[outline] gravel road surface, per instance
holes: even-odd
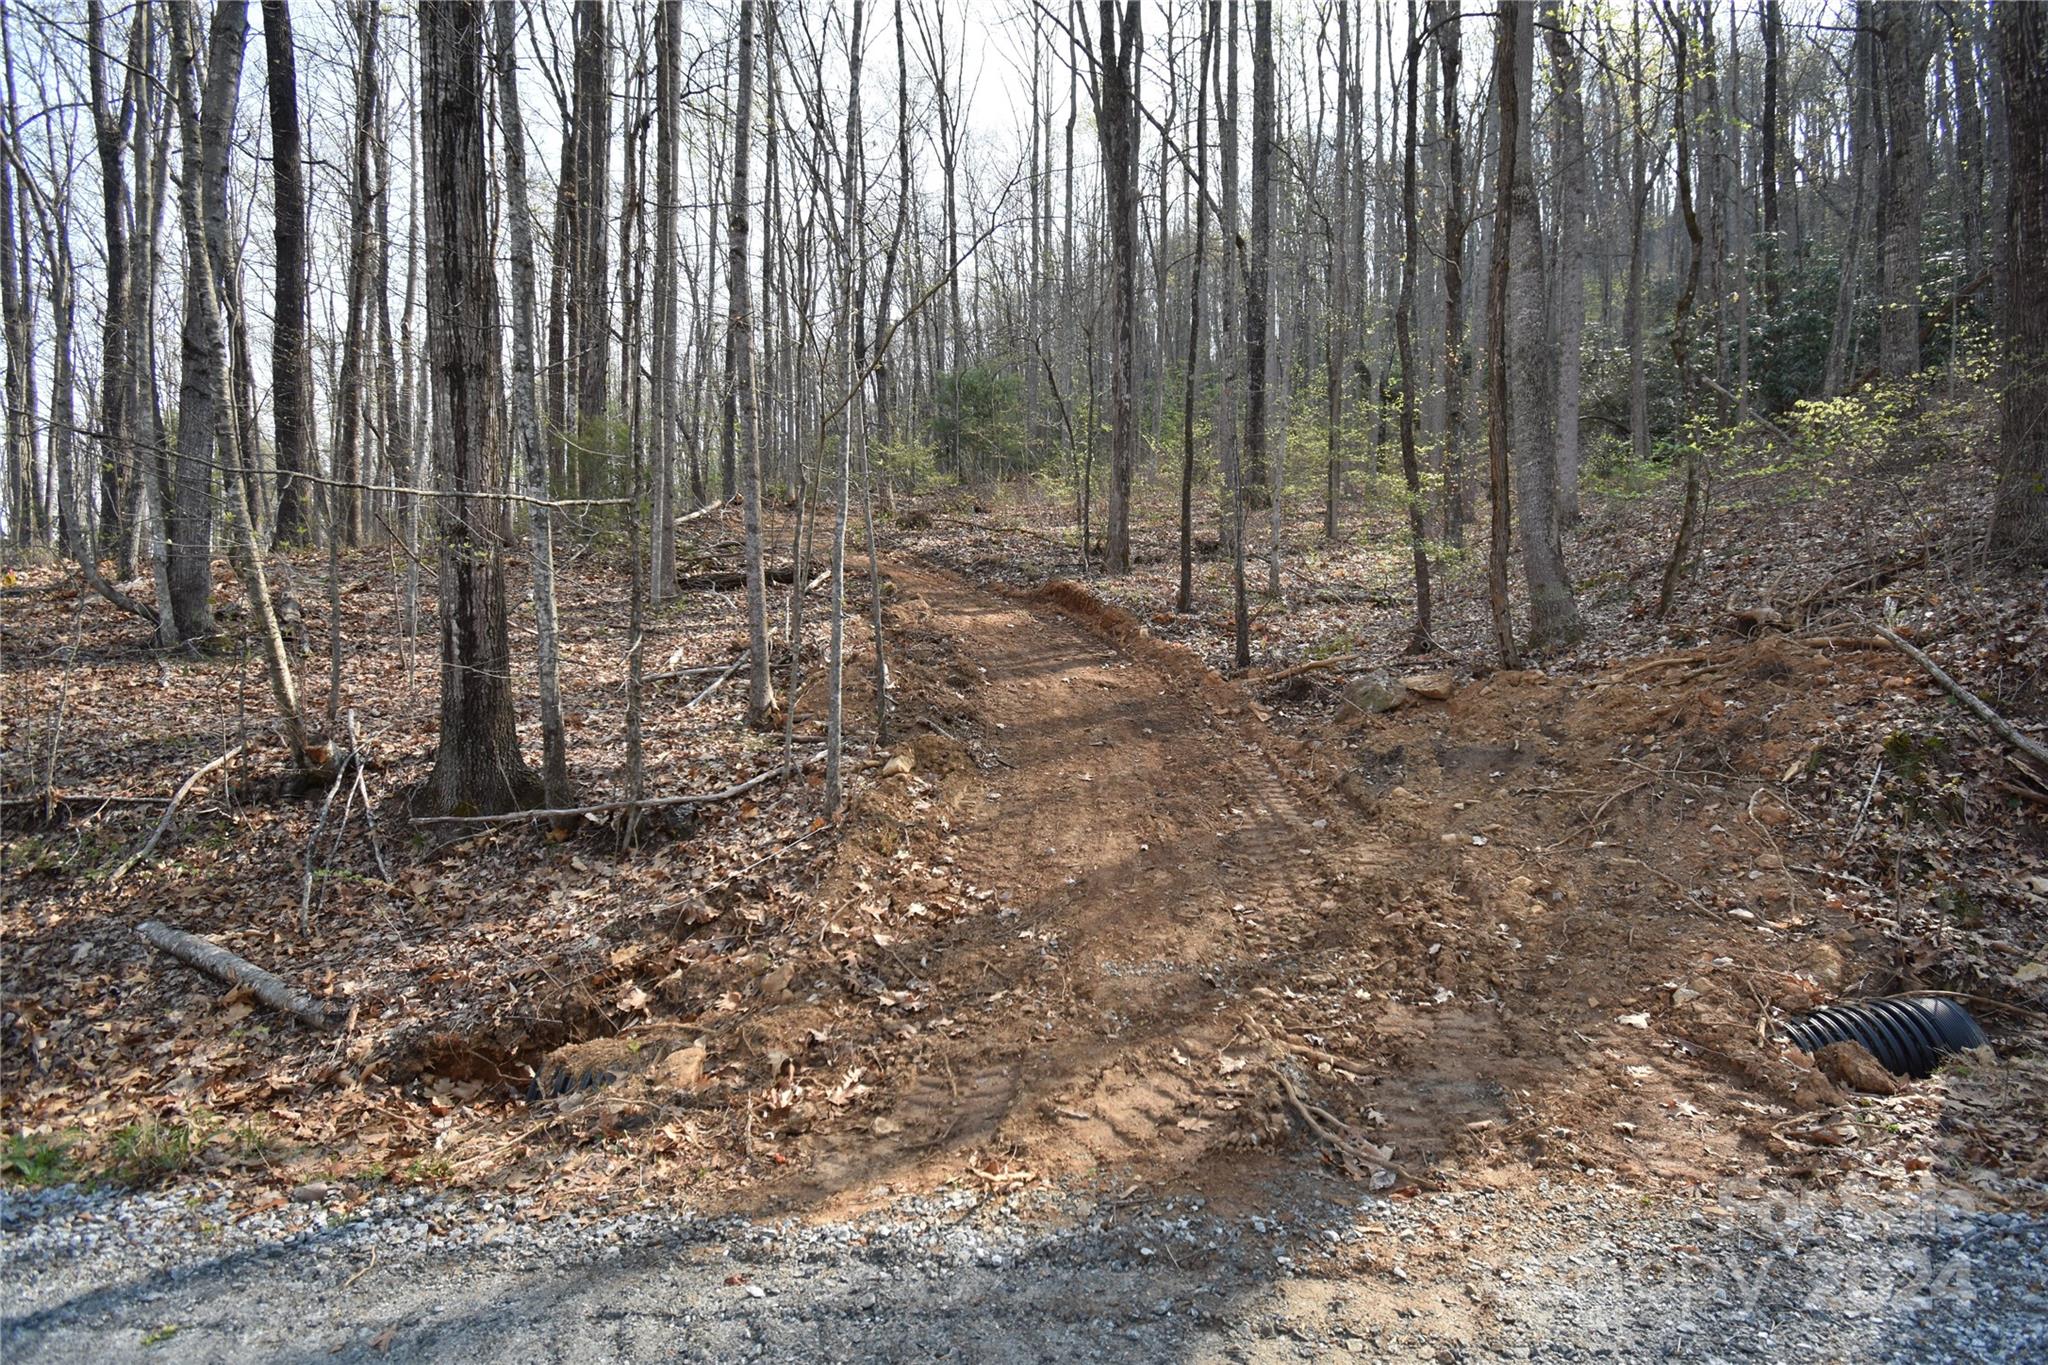
[[[202,1185],[149,1192],[59,1190],[0,1193],[0,1356],[9,1361],[516,1361],[949,1360],[1544,1360],[1911,1361],[2048,1359],[2048,1218],[1962,1210],[1939,1192],[1803,1196],[1728,1189],[1685,1202],[1608,1187],[1367,1197],[1353,1187],[1306,1180],[1275,1196],[1275,1212],[1216,1213],[1195,1198],[1094,1199],[1047,1191],[999,1201],[961,1194],[903,1201],[850,1223],[753,1222],[641,1210],[577,1221],[534,1219],[521,1201],[304,1189],[287,1205],[236,1217],[225,1188]]]

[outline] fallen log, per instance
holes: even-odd
[[[747,572],[743,569],[721,569],[696,573],[677,578],[677,587],[682,590],[703,591],[707,590],[728,591],[745,587]],[[791,584],[795,576],[795,565],[782,565],[765,568],[765,582],[781,585]]]
[[[1927,655],[1888,627],[1877,626],[1878,634],[1897,649],[1915,662],[1952,696],[2003,740],[2038,765],[2044,774],[2048,774],[2048,748],[2022,734],[1981,699],[1960,684]]]
[[[152,946],[229,985],[247,988],[256,1000],[273,1009],[291,1015],[314,1029],[331,1029],[338,1021],[336,1014],[310,996],[290,986],[280,978],[208,940],[151,920],[140,925],[139,934]]]

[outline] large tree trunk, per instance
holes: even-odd
[[[2005,306],[2006,375],[2002,398],[2001,457],[1990,535],[1991,552],[2039,563],[2048,559],[2048,7],[2010,2],[1996,7],[1996,38],[2005,89],[2008,193],[2004,208],[2012,271]]]
[[[1557,510],[1558,465],[1555,451],[1556,375],[1548,339],[1542,229],[1537,191],[1531,110],[1534,69],[1534,0],[1515,0],[1502,19],[1512,25],[1515,141],[1510,174],[1504,186],[1512,218],[1507,308],[1511,391],[1509,412],[1515,459],[1516,494],[1521,506],[1520,540],[1530,599],[1530,647],[1540,649],[1571,640],[1580,632],[1579,620],[1561,548]]]
[[[118,104],[110,103],[105,74],[103,6],[96,0],[87,4],[88,82],[100,174],[105,286],[102,332],[99,481],[104,487],[100,534],[117,545],[118,576],[123,579],[133,576],[133,560],[118,550],[127,543],[121,523],[125,499],[122,493],[134,475],[125,474],[128,399],[133,355],[130,339],[136,323],[128,299],[128,194],[123,166],[127,132],[134,114],[138,91],[147,96],[141,85],[142,46],[149,28],[146,12],[139,11],[131,23],[128,57],[130,75],[123,81]]]
[[[1520,658],[1512,627],[1509,598],[1510,506],[1509,470],[1511,381],[1508,303],[1512,265],[1510,249],[1516,229],[1509,188],[1517,156],[1519,111],[1516,89],[1518,23],[1510,11],[1495,18],[1494,82],[1497,126],[1493,224],[1488,281],[1488,434],[1490,518],[1488,562],[1489,609],[1495,645],[1503,668],[1519,668]]]
[[[193,174],[188,151],[186,176],[179,193],[186,248],[189,308],[186,320],[187,364],[203,365],[210,376],[203,387],[213,396],[214,443],[222,467],[233,563],[247,596],[251,626],[261,650],[287,748],[301,772],[314,768],[299,707],[295,681],[272,601],[254,527],[248,493],[250,462],[244,448],[231,368],[222,332],[223,298],[209,236],[225,223],[225,188]],[[171,39],[179,120],[187,141],[203,140],[205,123],[196,89],[195,21],[189,11],[172,14]],[[244,5],[233,0],[216,11],[213,61],[224,61],[222,11],[238,12],[226,23],[236,63],[246,29]],[[208,101],[213,99],[214,82],[208,78]],[[194,388],[187,375],[186,391]],[[181,411],[181,423],[191,419]]]
[[[216,418],[225,399],[214,354],[220,343],[220,314],[198,286],[199,273],[188,260],[174,484],[167,520],[168,566],[172,614],[179,637],[188,641],[213,634],[211,553],[212,547]],[[226,181],[230,134],[246,35],[246,5],[230,0],[213,10],[203,98],[195,120],[183,119],[182,173],[197,188],[207,261],[216,280],[225,278],[227,259]],[[197,79],[195,55],[188,42],[180,48],[191,78]],[[184,21],[197,24],[189,6]]]
[[[419,7],[428,349],[432,375],[433,447],[441,496],[436,502],[440,549],[439,611],[441,662],[440,734],[425,799],[435,812],[453,814],[496,814],[528,804],[540,794],[540,784],[520,755],[512,702],[503,555],[511,527],[500,492],[504,485],[503,392],[499,379],[500,325],[485,186],[487,169],[483,106],[485,15],[481,0],[423,0]]]
[[[1666,16],[1675,72],[1673,115],[1676,196],[1689,245],[1689,266],[1674,304],[1671,349],[1679,381],[1681,412],[1690,413],[1695,393],[1691,369],[1689,327],[1701,273],[1704,242],[1692,191],[1690,118],[1687,113],[1687,71],[1691,38],[1680,5],[1666,4]],[[1661,582],[1655,613],[1660,619],[1668,612],[1681,576],[1692,556],[1702,510],[1704,458],[1699,441],[1687,432],[1681,436],[1684,454],[1685,481],[1678,527]]]
[[[589,438],[605,414],[611,334],[608,270],[609,157],[611,46],[604,0],[577,0],[575,13],[574,78],[576,249],[568,288],[569,344],[577,422]]]
[[[1208,103],[1212,60],[1221,17],[1220,0],[1207,0],[1201,26],[1197,80],[1196,141],[1193,174],[1194,201],[1193,240],[1186,361],[1183,379],[1183,455],[1180,486],[1179,547],[1180,561],[1175,611],[1185,613],[1192,611],[1193,487],[1195,472],[1195,405],[1202,339],[1202,301],[1208,209],[1207,143]]]
[[[1544,0],[1554,84],[1553,116],[1555,122],[1559,217],[1554,283],[1556,331],[1556,427],[1557,513],[1561,527],[1575,524],[1579,517],[1580,407],[1585,304],[1584,264],[1586,223],[1589,201],[1589,170],[1577,35],[1568,30],[1566,13],[1558,0]]]
[[[1461,542],[1468,517],[1463,474],[1463,430],[1465,401],[1464,316],[1463,312],[1465,211],[1464,164],[1460,99],[1461,36],[1459,0],[1431,0],[1427,13],[1436,37],[1441,67],[1442,130],[1445,172],[1443,267],[1444,329],[1442,340],[1444,383],[1443,519],[1445,534],[1453,543]]]
[[[544,801],[557,810],[575,805],[566,767],[566,739],[559,692],[559,653],[553,558],[553,511],[549,501],[548,462],[540,431],[535,395],[536,272],[526,177],[526,153],[517,77],[517,17],[511,0],[495,0],[495,58],[506,175],[506,220],[510,227],[514,325],[511,349],[511,402],[514,444],[519,454],[519,470],[529,496],[535,500],[529,525],[542,727]]]
[[[729,207],[727,376],[732,395],[729,415],[737,452],[743,510],[747,608],[749,628],[749,719],[757,724],[768,720],[774,708],[765,595],[761,504],[763,475],[754,376],[752,289],[749,276],[752,208],[749,189],[754,88],[756,7],[753,0],[742,0],[740,11],[739,72],[734,134],[733,191]]]
[[[1882,303],[1879,364],[1885,377],[1895,379],[1911,375],[1920,368],[1920,251],[1928,169],[1925,80],[1930,52],[1927,17],[1919,4],[1888,0],[1882,5],[1879,35],[1886,134],[1885,153],[1881,163],[1885,222],[1882,238]]]
[[[1130,568],[1129,505],[1137,441],[1134,386],[1136,381],[1136,269],[1138,245],[1136,160],[1137,119],[1137,52],[1141,39],[1140,0],[1125,0],[1120,18],[1115,0],[1099,0],[1099,60],[1096,112],[1104,169],[1106,202],[1110,218],[1112,322],[1111,451],[1105,571],[1117,575]]]
[[[1779,164],[1779,98],[1782,31],[1781,0],[1760,0],[1763,53],[1762,100],[1759,165],[1763,242],[1763,297],[1767,315],[1775,316],[1778,305]]]
[[[33,360],[27,292],[22,286],[22,269],[30,244],[25,240],[18,243],[13,157],[0,155],[0,325],[4,325],[5,343],[6,462],[8,529],[16,546],[29,546],[38,531],[36,472],[33,434],[35,405],[30,390],[33,379]],[[18,124],[9,81],[3,131],[11,148],[18,140]],[[0,41],[8,41],[6,12],[0,12]],[[6,56],[11,67],[11,45]]]
[[[310,447],[308,437],[313,411],[311,369],[307,349],[307,208],[299,120],[294,44],[288,5],[282,0],[264,0],[263,10],[273,161],[275,284],[272,332],[272,394],[278,479],[274,532],[279,541],[301,540],[308,530],[307,497],[299,476],[310,470]]]
[[[1238,531],[1242,515],[1242,464],[1239,426],[1242,410],[1241,387],[1243,374],[1242,293],[1245,261],[1240,228],[1238,25],[1238,0],[1229,0],[1224,28],[1214,60],[1224,68],[1219,85],[1218,134],[1221,181],[1220,224],[1223,249],[1218,281],[1219,370],[1215,419],[1215,447],[1224,490],[1219,507],[1219,541],[1233,553],[1234,567],[1240,550]],[[1064,277],[1073,280],[1071,252]],[[1067,217],[1071,232],[1071,205]]]
[[[660,5],[655,14],[656,127],[655,242],[653,265],[654,315],[652,327],[654,464],[651,504],[650,599],[659,605],[675,591],[675,516],[673,507],[675,455],[677,444],[677,392],[679,263],[678,258],[677,163],[680,147],[682,113],[679,82],[681,24],[679,11],[672,5]]]
[[[1271,286],[1274,237],[1273,182],[1276,142],[1276,81],[1272,6],[1261,3],[1254,5],[1252,178],[1251,189],[1250,258],[1244,305],[1246,410],[1243,468],[1240,480],[1238,524],[1240,543],[1245,532],[1241,508],[1255,490],[1264,498],[1269,394],[1271,383]],[[1248,639],[1240,652],[1239,667],[1250,666]]]

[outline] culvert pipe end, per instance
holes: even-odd
[[[1925,1079],[1946,1056],[1988,1046],[1988,1040],[1970,1014],[1959,1003],[1935,996],[1897,996],[1843,1003],[1799,1014],[1784,1022],[1784,1036],[1809,1055],[1830,1044],[1847,1041],[1859,1042],[1891,1073]]]

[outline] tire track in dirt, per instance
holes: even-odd
[[[1376,860],[1376,844],[1350,821],[1297,788],[1281,768],[1275,742],[1242,694],[1170,647],[1135,638],[1128,619],[1084,619],[1093,602],[1077,591],[1035,599],[994,594],[934,569],[893,568],[897,621],[947,637],[977,681],[970,694],[980,741],[1001,760],[953,795],[949,854],[968,881],[997,891],[1007,908],[945,950],[940,995],[957,1006],[978,980],[1008,982],[963,1038],[931,1037],[887,1116],[865,1132],[822,1135],[809,1193],[849,1192],[933,1162],[958,1174],[960,1153],[1047,1176],[1144,1163],[1184,1169],[1222,1142],[1240,1142],[1261,1104],[1244,1062],[1258,1049],[1240,1026],[1292,969],[1292,947],[1312,915],[1338,908],[1332,894]]]
[[[1280,1077],[1416,1173],[1501,1186],[1576,1171],[1685,1182],[1808,1160],[1779,1134],[1833,1094],[1804,1063],[1758,1037],[1758,1000],[1797,1001],[1850,941],[1840,916],[1812,909],[1767,926],[1710,915],[1668,886],[1754,861],[1743,887],[1756,887],[1772,851],[1762,836],[1717,824],[1713,801],[1667,800],[1622,812],[1594,838],[1580,806],[1531,793],[1601,792],[1615,781],[1615,737],[1657,726],[1709,744],[1722,709],[1684,698],[1651,704],[1614,684],[1509,673],[1469,684],[1449,703],[1378,718],[1359,749],[1375,776],[1371,795],[1327,792],[1332,765],[1309,745],[1274,735],[1247,694],[1071,583],[1024,595],[995,593],[933,568],[900,567],[890,611],[900,648],[947,659],[943,685],[904,678],[909,723],[928,701],[944,732],[918,741],[920,784],[862,792],[893,841],[907,836],[993,900],[921,943],[913,969],[929,1014],[889,1018],[841,1056],[870,1064],[875,1103],[812,1134],[803,1177],[782,1190],[805,1208],[871,1202],[881,1185],[919,1187],[956,1179],[1105,1175],[1260,1197],[1277,1148],[1300,1158],[1324,1140],[1276,1097]],[[840,847],[838,891],[853,902],[886,882],[889,850],[859,833],[857,816]]]

